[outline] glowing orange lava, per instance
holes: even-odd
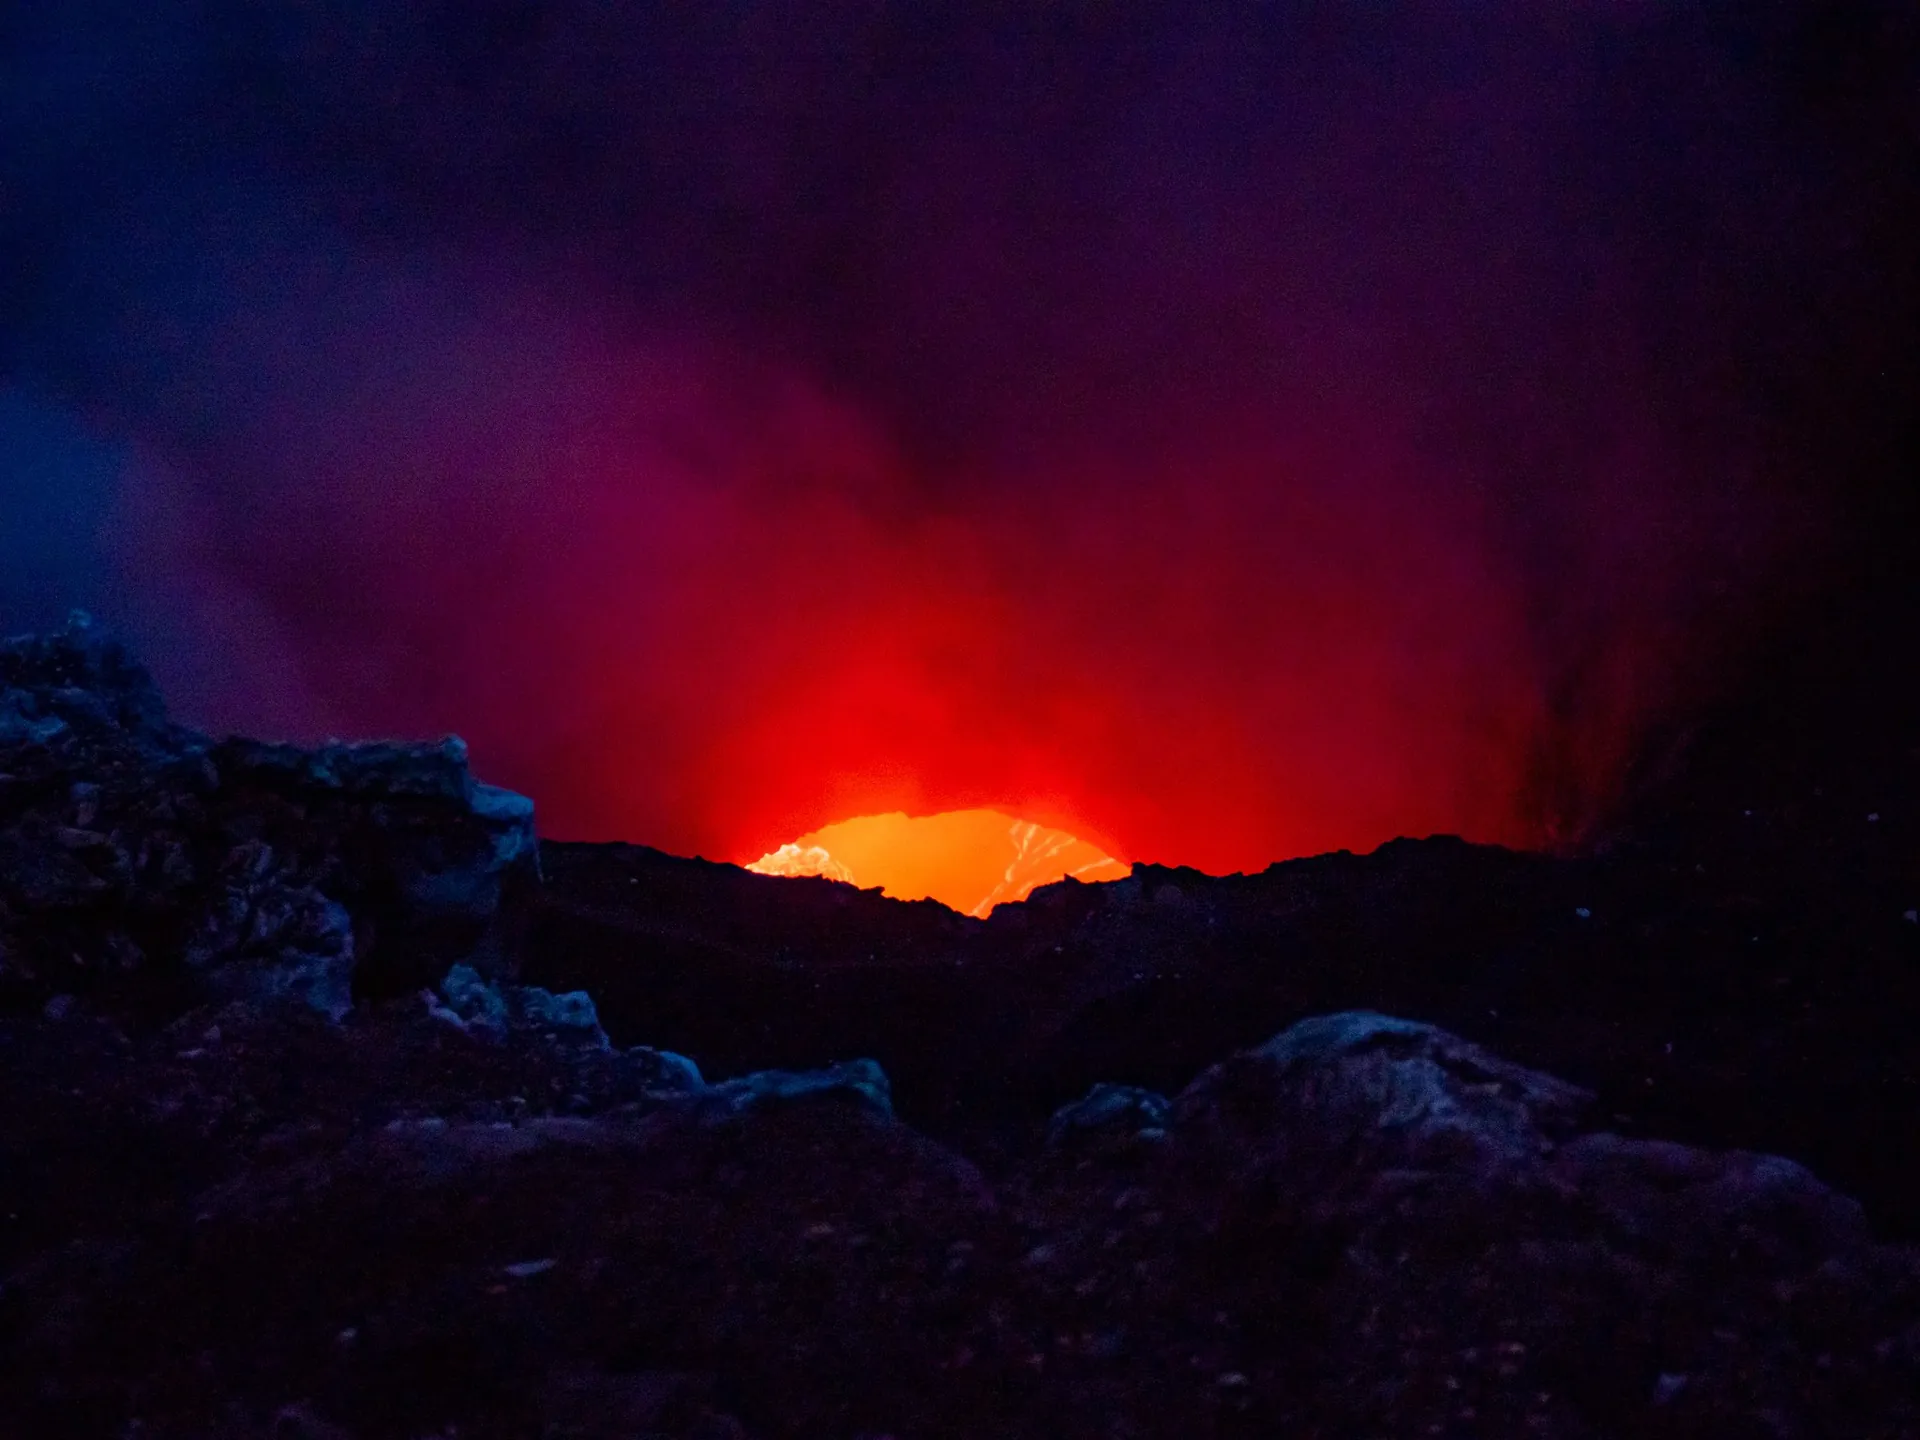
[[[1123,879],[1130,867],[1076,836],[988,809],[974,809],[917,817],[898,812],[854,818],[823,827],[763,856],[745,867],[761,874],[795,876],[819,875],[863,886],[879,886],[887,895],[904,900],[932,898],[960,912],[984,918],[996,905],[1024,899],[1036,887],[1070,876],[1087,881]]]

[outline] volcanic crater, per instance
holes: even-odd
[[[1899,1142],[1920,1124],[1920,928],[1912,920],[1914,770],[1879,775],[1877,821],[1841,792],[1722,822],[1645,822],[1580,855],[1543,856],[1434,836],[1222,877],[1143,863],[1113,881],[1054,880],[976,916],[820,876],[772,876],[632,845],[543,842],[529,802],[476,782],[460,742],[295,748],[205,737],[170,722],[147,673],[92,625],[0,646],[0,1321],[8,1434],[134,1437],[779,1437],[783,1440],[1217,1435],[1920,1436],[1920,1201]]]

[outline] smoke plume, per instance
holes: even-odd
[[[487,777],[534,794],[547,831],[745,860],[846,815],[986,806],[1068,828],[1129,856],[1225,869],[1432,830],[1529,845],[1567,838],[1606,809],[1648,725],[1700,701],[1733,654],[1832,556],[1842,430],[1892,422],[1835,406],[1834,391],[1883,369],[1915,291],[1900,243],[1915,184],[1884,104],[1910,76],[1914,26],[1896,7],[1494,6],[940,4],[617,7],[582,1],[202,3],[31,6],[7,39],[6,104],[7,404],[72,463],[9,444],[5,552],[57,557],[0,591],[10,619],[83,602],[144,638],[187,720],[296,737],[461,731]]]

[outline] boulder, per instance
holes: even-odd
[[[441,982],[439,998],[427,991],[429,1009],[437,1016],[463,1028],[504,1036],[510,1029],[545,1032],[603,1049],[609,1045],[590,996],[581,990],[557,995],[539,987],[496,984],[467,964],[455,964]]]
[[[698,1092],[706,1088],[699,1066],[692,1059],[674,1052],[637,1044],[619,1052],[616,1067],[626,1090],[638,1090],[643,1096],[661,1093]]]
[[[1165,1143],[1129,1149],[1126,1164],[1039,1165],[1021,1184],[1021,1210],[1046,1241],[1028,1254],[1037,1281],[1086,1300],[1055,1327],[1096,1337],[1115,1313],[1129,1317],[1128,1364],[1143,1386],[1179,1387],[1195,1363],[1217,1371],[1214,1398],[1246,1433],[1599,1435],[1908,1434],[1920,1419],[1907,1336],[1920,1309],[1920,1254],[1876,1245],[1858,1206],[1789,1160],[1600,1132],[1587,1091],[1504,1060],[1435,1026],[1357,1010],[1310,1018],[1206,1070],[1170,1103]],[[1075,1135],[1125,1134],[1152,1096],[1111,1085],[1056,1114],[1052,1155]]]
[[[1403,1189],[1415,1178],[1433,1179],[1459,1199],[1534,1181],[1557,1142],[1577,1134],[1592,1108],[1592,1095],[1576,1086],[1514,1065],[1436,1027],[1363,1010],[1305,1019],[1267,1042],[1207,1069],[1174,1100],[1169,1123],[1188,1152],[1201,1152],[1250,1183],[1257,1179],[1284,1208],[1327,1213],[1348,1209],[1372,1214],[1388,1189]]]
[[[710,1107],[729,1116],[790,1103],[824,1098],[846,1100],[891,1119],[893,1114],[890,1082],[883,1069],[872,1059],[856,1059],[809,1071],[768,1070],[730,1079],[709,1087]]]
[[[1100,1148],[1162,1138],[1170,1112],[1170,1101],[1160,1093],[1135,1087],[1102,1082],[1094,1085],[1085,1097],[1054,1112],[1047,1130],[1047,1146],[1056,1150]]]
[[[1175,1099],[1169,1124],[1184,1153],[1206,1172],[1227,1174],[1229,1187],[1299,1221],[1334,1224],[1350,1234],[1395,1233],[1460,1236],[1574,1222],[1620,1252],[1669,1264],[1732,1260],[1739,1269],[1775,1280],[1801,1274],[1872,1238],[1861,1208],[1791,1160],[1736,1150],[1710,1150],[1598,1131],[1588,1092],[1504,1060],[1435,1027],[1369,1012],[1348,1012],[1304,1020],[1264,1044],[1208,1069]]]
[[[1872,1236],[1860,1204],[1825,1185],[1802,1166],[1787,1158],[1740,1151],[1709,1151],[1668,1142],[1597,1133],[1580,1137],[1561,1148],[1547,1167],[1555,1182],[1572,1192],[1622,1240],[1641,1253],[1667,1258],[1677,1254],[1718,1254],[1782,1274],[1801,1274],[1815,1269],[1835,1255],[1867,1244]]]
[[[590,1095],[605,1106],[649,1109],[663,1098],[702,1092],[707,1089],[698,1065],[683,1055],[643,1045],[615,1048],[600,1027],[592,999],[584,992],[552,993],[541,988],[497,983],[464,964],[452,966],[437,989],[420,992],[429,1017],[458,1031],[510,1050],[542,1045],[564,1052],[574,1069],[575,1095],[591,1106]]]
[[[1577,1215],[1578,1227],[1624,1252],[1675,1264],[1719,1257],[1776,1278],[1807,1272],[1873,1238],[1860,1206],[1786,1158],[1626,1137],[1595,1128],[1590,1095],[1580,1088],[1501,1059],[1436,1027],[1369,1012],[1348,1012],[1304,1020],[1267,1042],[1208,1069],[1174,1100],[1169,1122],[1181,1159],[1296,1221],[1334,1223],[1357,1235],[1383,1225],[1452,1232]]]

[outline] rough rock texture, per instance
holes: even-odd
[[[1066,1332],[1122,1349],[1166,1390],[1202,1393],[1245,1434],[1716,1435],[1920,1433],[1912,1328],[1920,1298],[1920,1252],[1873,1245],[1859,1208],[1787,1160],[1637,1140],[1586,1130],[1591,1097],[1554,1079],[1510,1065],[1435,1028],[1363,1012],[1313,1018],[1205,1072],[1172,1101],[1163,1140],[1089,1158],[1057,1138],[1013,1187],[1023,1210],[1046,1226],[1045,1266],[1065,1279],[1079,1310],[1060,1322]],[[1105,1434],[1124,1430],[1139,1374],[1114,1391]],[[1209,1341],[1195,1375],[1193,1337]]]
[[[524,798],[473,782],[463,744],[330,746],[313,752],[240,740],[215,742],[169,723],[149,675],[81,615],[63,633],[0,642],[0,999],[14,1005],[107,990],[177,1008],[181,995],[264,1001],[286,997],[338,1018],[356,994],[396,994],[433,981],[458,957],[498,969],[510,962],[510,898],[538,877],[532,806]]]
[[[1431,840],[1220,879],[1142,867],[1120,884],[1053,886],[980,922],[819,880],[774,879],[628,847],[549,846],[536,871],[526,804],[473,784],[458,746],[289,748],[209,741],[168,725],[144,674],[87,627],[0,647],[0,1355],[0,1436],[820,1440],[1237,1436],[1920,1437],[1920,1256],[1906,1162],[1920,1009],[1899,888],[1911,850],[1827,852],[1798,820],[1817,888],[1775,866],[1792,846],[1681,850],[1670,840],[1558,860]]]
[[[0,1303],[0,1342],[20,1362],[0,1384],[0,1408],[23,1434],[462,1436],[1177,1436],[1191,1434],[1920,1435],[1920,1253],[1873,1242],[1857,1207],[1788,1161],[1585,1131],[1583,1094],[1432,1029],[1365,1013],[1315,1018],[1204,1073],[1170,1102],[1093,1097],[1079,1112],[1159,1120],[1122,1145],[1086,1146],[1089,1124],[1061,1124],[1030,1163],[994,1179],[875,1104],[876,1067],[664,1085],[649,1058],[531,1028],[460,1029],[418,997],[357,1010],[340,1024],[286,1009],[199,1011],[143,1038],[86,1014],[8,1022],[0,1034],[10,1064],[4,1201],[14,1219]]]

